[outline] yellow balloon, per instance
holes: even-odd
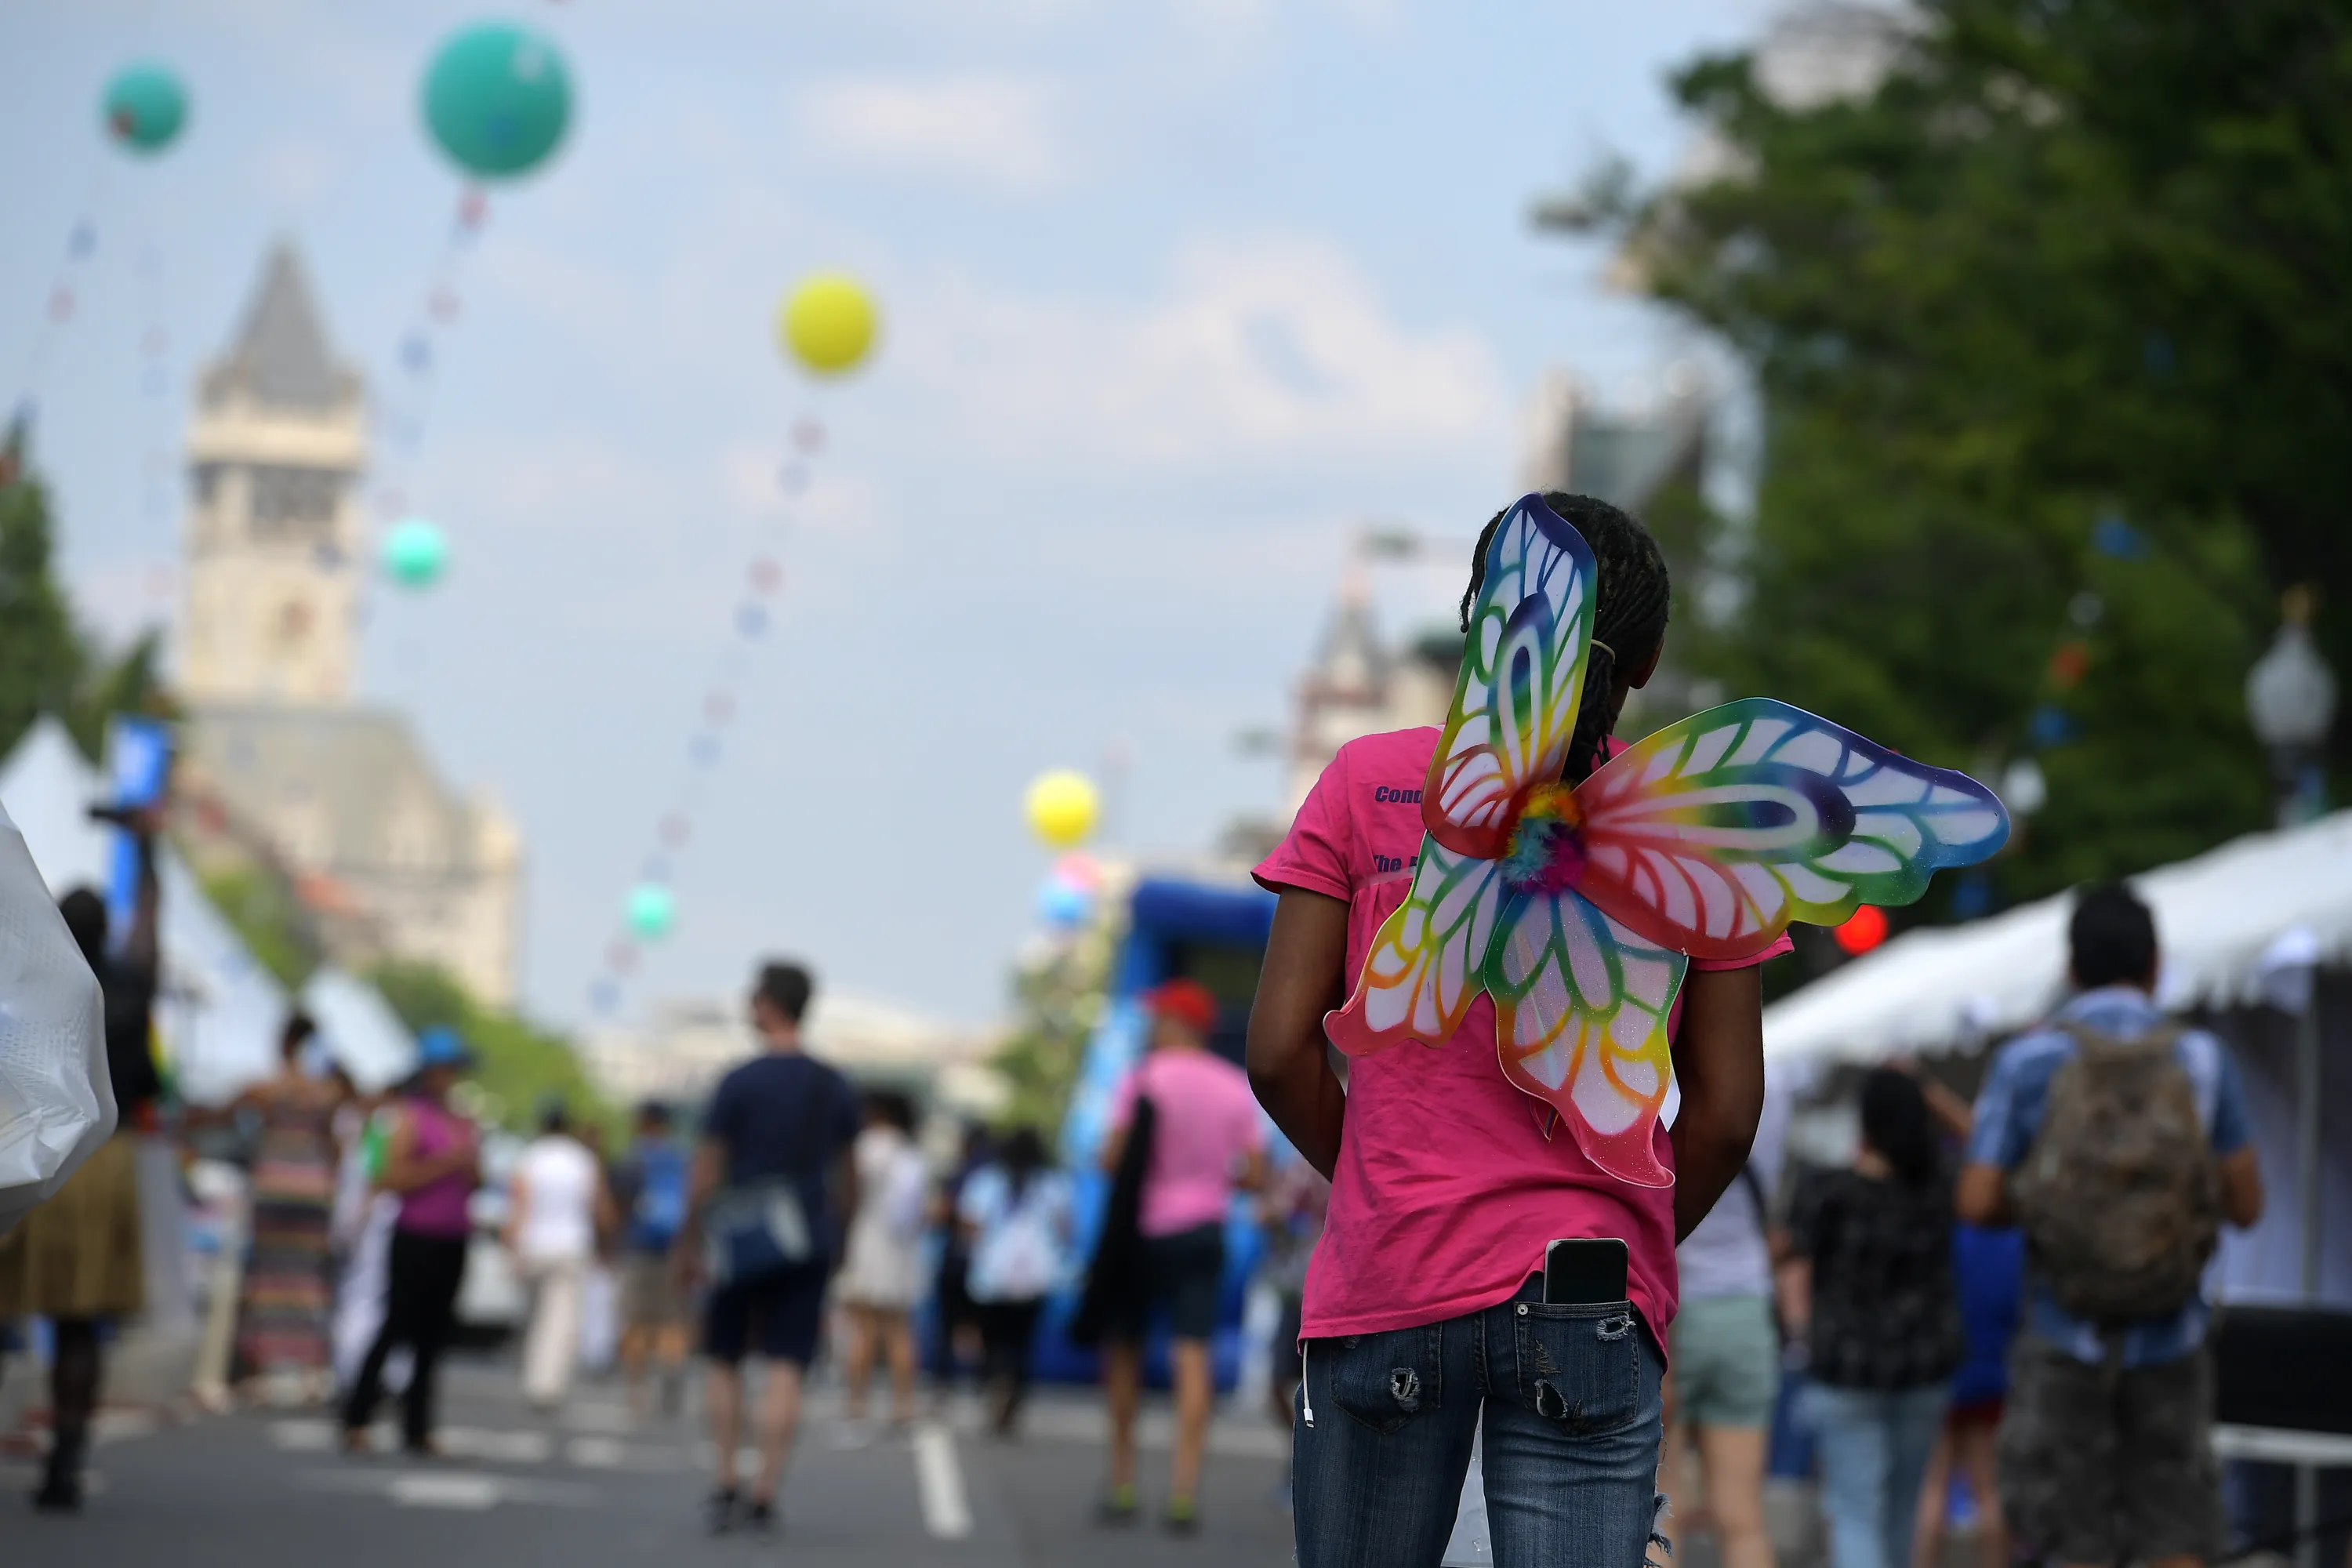
[[[786,296],[779,311],[778,331],[782,344],[808,369],[819,374],[838,375],[855,369],[868,354],[877,331],[878,317],[872,299],[856,279],[844,273],[819,273],[805,279]]]
[[[1097,788],[1085,775],[1067,770],[1055,770],[1040,775],[1029,787],[1025,800],[1027,818],[1033,830],[1047,846],[1059,849],[1068,848],[1087,839],[1096,826],[1099,806]]]

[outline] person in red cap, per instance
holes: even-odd
[[[1265,1184],[1266,1160],[1262,1117],[1244,1070],[1208,1047],[1219,1017],[1216,999],[1197,981],[1176,978],[1148,993],[1143,1000],[1151,1021],[1150,1049],[1114,1095],[1103,1154],[1104,1170],[1119,1172],[1142,1101],[1152,1107],[1136,1222],[1140,1235],[1137,1289],[1108,1304],[1102,1327],[1108,1397],[1113,1424],[1110,1489],[1101,1511],[1107,1522],[1131,1522],[1138,1515],[1134,1429],[1140,1399],[1143,1339],[1153,1312],[1164,1309],[1170,1321],[1178,1420],[1165,1524],[1178,1534],[1197,1530],[1199,1485],[1213,1392],[1210,1353],[1224,1266],[1224,1230],[1235,1190],[1254,1191]]]

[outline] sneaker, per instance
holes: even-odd
[[[82,1508],[83,1492],[79,1476],[52,1468],[46,1475],[42,1485],[32,1496],[32,1505],[37,1512],[79,1513]]]
[[[860,1450],[873,1446],[876,1440],[876,1430],[864,1419],[845,1419],[833,1433],[831,1440],[833,1448],[842,1451]]]
[[[1139,1505],[1137,1489],[1132,1484],[1112,1486],[1098,1502],[1097,1508],[1097,1522],[1106,1525],[1123,1526],[1134,1524],[1139,1516]]]
[[[1171,1536],[1189,1537],[1199,1533],[1200,1521],[1197,1501],[1192,1498],[1171,1497],[1162,1518],[1163,1529]]]
[[[743,1516],[743,1528],[750,1532],[765,1535],[773,1533],[778,1527],[777,1518],[772,1501],[759,1500],[750,1504]]]
[[[709,1531],[712,1535],[726,1535],[734,1528],[737,1493],[731,1487],[714,1490],[707,1500],[706,1514]]]

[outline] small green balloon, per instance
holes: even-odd
[[[143,63],[127,67],[110,80],[101,103],[107,130],[122,144],[143,154],[160,153],[176,138],[187,117],[188,97],[177,76],[160,65]]]
[[[449,38],[434,56],[423,81],[422,108],[428,130],[440,149],[466,172],[484,179],[500,179],[525,174],[543,162],[562,142],[569,121],[571,91],[564,65],[553,44],[541,35],[509,24],[493,23],[472,26]]]
[[[633,934],[642,940],[656,940],[667,934],[675,923],[676,914],[675,901],[670,891],[660,884],[648,882],[638,885],[629,894],[626,904],[626,921]]]
[[[446,537],[437,525],[425,519],[412,517],[395,524],[384,536],[379,552],[384,572],[399,585],[415,590],[432,585],[446,571],[448,551]]]

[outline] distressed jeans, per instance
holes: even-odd
[[[1483,1476],[1496,1568],[1641,1568],[1654,1536],[1664,1357],[1630,1303],[1544,1305],[1535,1279],[1512,1301],[1431,1325],[1307,1342],[1294,1411],[1294,1510],[1298,1568],[1435,1568],[1451,1533],[1475,1436],[1483,1435]]]

